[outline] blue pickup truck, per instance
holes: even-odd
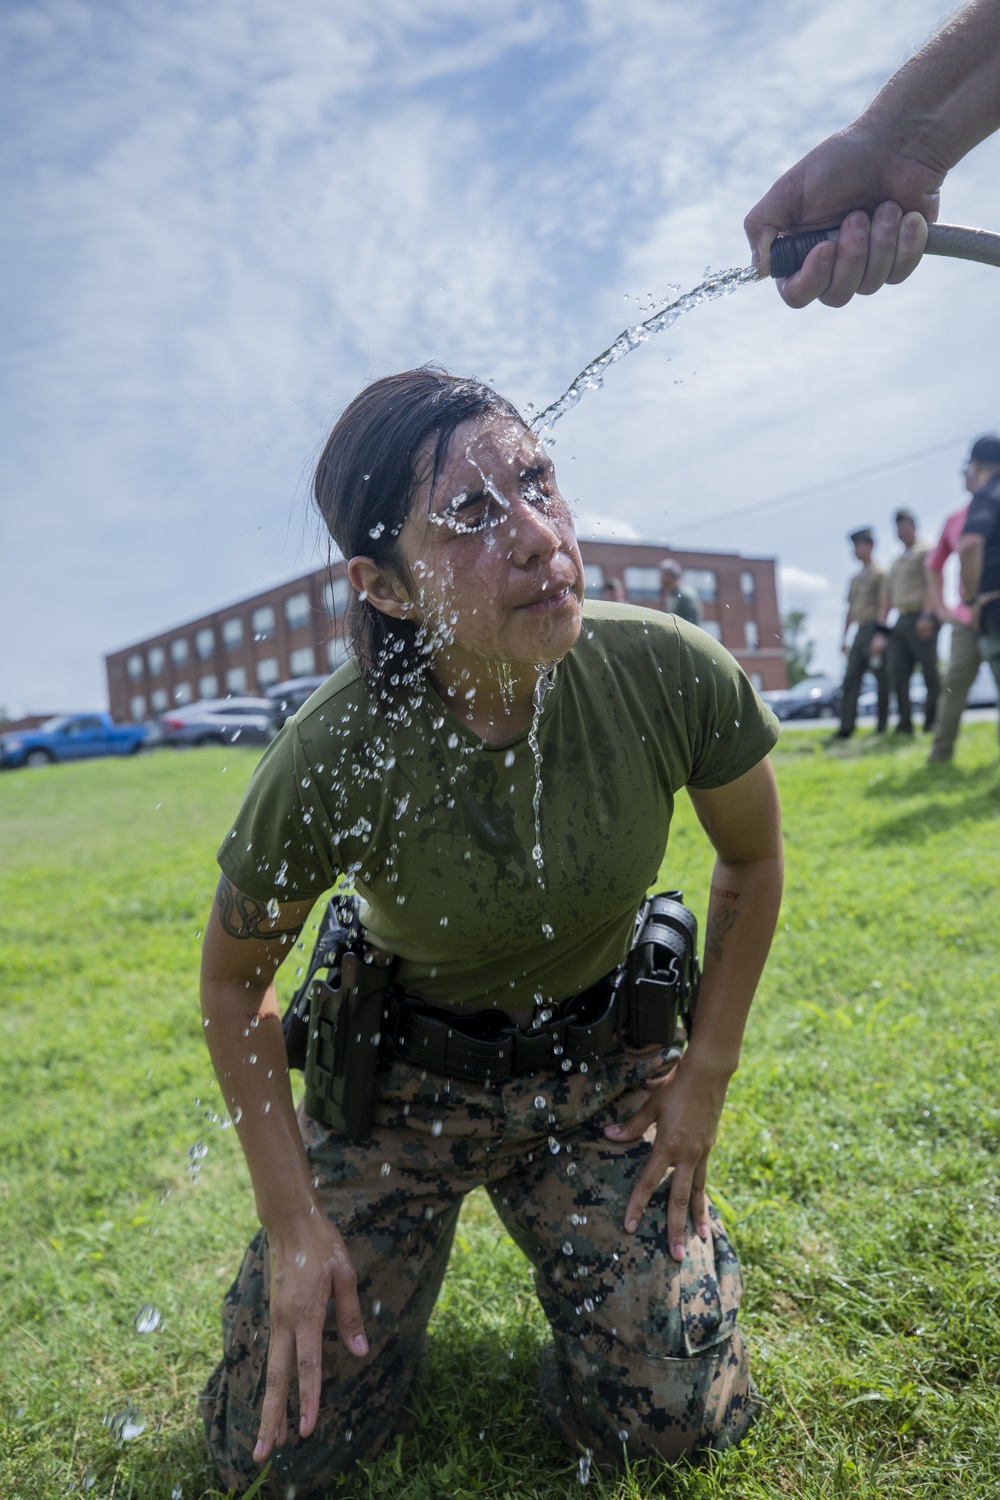
[[[124,755],[138,752],[146,741],[147,729],[145,725],[116,725],[107,713],[83,713],[55,716],[36,728],[0,734],[0,768],[38,767],[53,763],[113,754]]]

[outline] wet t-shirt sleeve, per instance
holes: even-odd
[[[736,660],[705,632],[678,620],[679,661],[690,748],[690,767],[687,784],[697,789],[713,789],[737,780],[767,755],[778,739],[779,727],[776,717],[762,702]]]
[[[216,855],[223,873],[237,889],[258,900],[298,901],[316,898],[335,883],[340,872],[332,860],[333,841],[328,813],[317,791],[316,781],[302,747],[297,723],[290,719],[265,753],[254,772],[233,826]]]

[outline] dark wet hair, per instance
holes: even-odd
[[[341,414],[329,437],[318,462],[314,480],[314,499],[326,526],[345,560],[358,555],[371,556],[380,567],[408,582],[407,571],[399,550],[399,540],[420,476],[415,470],[416,455],[432,434],[438,435],[432,458],[431,484],[436,481],[454,431],[465,421],[480,416],[509,416],[526,425],[512,404],[478,380],[457,377],[434,365],[380,378],[361,391]],[[351,585],[346,622],[352,656],[378,703],[388,706],[427,664],[415,622],[385,615],[366,599],[361,599]]]

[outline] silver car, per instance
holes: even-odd
[[[271,704],[269,699],[256,697],[233,697],[222,699],[207,699],[166,711],[153,724],[146,743],[150,746],[198,746],[212,744],[266,744],[269,738],[268,728]]]

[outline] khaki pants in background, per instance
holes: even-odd
[[[943,762],[951,759],[960,729],[960,723],[968,695],[979,668],[981,660],[976,635],[971,626],[955,623],[952,626],[950,656],[938,703],[937,726],[929,756],[930,762]]]

